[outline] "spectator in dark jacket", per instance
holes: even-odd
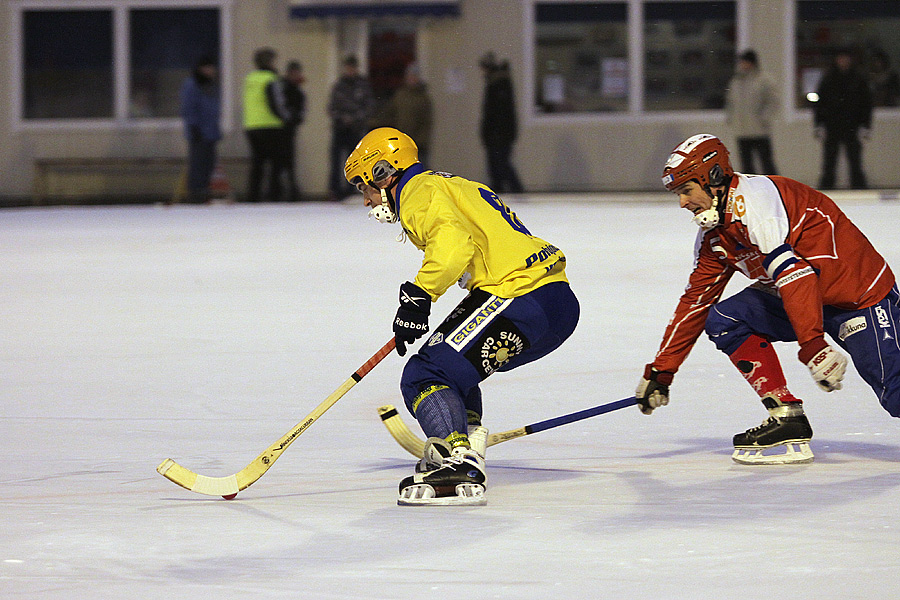
[[[342,75],[335,83],[331,91],[328,107],[328,112],[332,122],[331,164],[329,188],[332,200],[337,200],[356,191],[350,187],[344,176],[344,165],[347,158],[361,138],[368,132],[375,105],[375,99],[368,79],[360,75],[358,61],[355,56],[348,56],[343,63]]]
[[[285,126],[285,156],[284,160],[285,174],[288,181],[289,201],[300,201],[300,191],[297,180],[296,171],[296,138],[297,130],[304,120],[306,112],[306,95],[301,86],[305,80],[301,63],[294,61],[288,63],[283,81],[284,95],[284,102],[286,111]]]
[[[490,184],[493,191],[499,194],[506,192],[520,193],[524,190],[511,161],[512,148],[517,136],[517,121],[512,84],[508,62],[498,63],[493,53],[487,53],[479,62],[485,77],[485,86],[481,124],[481,139],[486,149]]]
[[[185,136],[188,142],[188,173],[187,186],[190,202],[206,202],[209,198],[209,190],[211,177],[216,164],[216,145],[222,136],[220,126],[221,102],[216,61],[208,57],[203,57],[197,63],[192,75],[184,81],[181,90],[181,115],[183,119]]]
[[[819,185],[821,189],[833,189],[835,185],[838,152],[842,145],[845,149],[850,169],[851,188],[864,189],[868,186],[862,166],[862,139],[868,139],[872,121],[872,95],[867,80],[856,70],[852,51],[842,49],[836,56],[833,64],[821,81],[817,91],[818,97],[814,110],[815,135],[823,141],[823,160],[821,178]]]
[[[883,50],[876,50],[873,54],[869,75],[869,79],[873,93],[873,105],[881,107],[894,107],[900,105],[900,76],[891,66],[889,56]]]

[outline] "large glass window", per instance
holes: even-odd
[[[737,41],[738,5],[750,0],[568,0],[534,0],[533,104],[535,113],[598,114],[614,112],[640,115],[652,112],[721,109],[724,105],[724,91],[733,72]]]
[[[179,88],[200,57],[209,57],[220,62],[223,52],[223,21],[231,0],[194,0],[154,2],[143,0],[58,0],[47,2],[24,0],[16,5],[17,60],[14,93],[18,123],[60,122],[64,120],[94,122],[143,123],[161,119],[177,119],[179,112]],[[224,63],[220,71],[224,80],[230,76]]]
[[[659,111],[705,109],[721,109],[724,105],[724,91],[733,72],[735,52],[735,2],[695,2],[647,2],[644,6],[644,105],[646,110]]]
[[[536,105],[540,112],[578,112],[627,111],[629,86],[627,5],[623,3],[591,4],[571,2],[567,3],[540,3],[536,5],[535,33],[536,41],[535,59]]]
[[[35,10],[26,12],[22,22],[24,75],[21,114],[27,119],[57,119],[108,118],[113,116],[113,23],[111,10]]]
[[[857,68],[868,77],[876,106],[900,106],[900,79],[897,74],[897,66],[900,62],[900,4],[897,0],[797,0],[796,39],[795,107],[809,107],[816,99],[815,92],[824,73],[831,65],[838,51],[844,49],[852,51]]]
[[[144,10],[130,10],[130,77],[129,116],[133,118],[152,117],[176,117],[179,113],[179,90],[184,79],[190,75],[197,60],[202,57],[218,60],[220,42],[219,37],[219,11],[214,9]]]

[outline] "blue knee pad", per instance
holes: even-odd
[[[744,322],[725,315],[719,311],[718,306],[713,306],[709,312],[705,324],[705,332],[718,349],[730,356],[735,351],[748,339],[753,332]]]
[[[705,325],[706,332],[717,348],[729,356],[743,344],[753,333],[772,341],[796,341],[796,336],[779,297],[768,292],[751,286],[713,306],[708,314]]]

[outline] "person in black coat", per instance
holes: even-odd
[[[344,177],[344,166],[347,158],[358,142],[369,129],[376,105],[375,98],[368,78],[361,74],[358,59],[352,55],[344,58],[341,76],[334,84],[331,90],[327,109],[332,121],[332,138],[330,154],[331,166],[329,180],[330,199],[338,200],[356,191],[347,182]]]
[[[306,111],[306,93],[301,87],[305,80],[301,63],[292,60],[287,66],[283,80],[284,102],[286,111],[285,126],[285,156],[283,160],[283,166],[287,180],[289,201],[299,201],[301,197],[296,174],[296,136],[298,128],[304,122]]]
[[[823,160],[821,177],[819,185],[820,189],[834,189],[837,159],[841,145],[845,148],[850,169],[851,187],[855,189],[865,189],[867,185],[862,165],[862,139],[867,139],[871,128],[873,103],[871,91],[867,81],[856,69],[852,52],[848,50],[840,50],[836,56],[833,64],[821,81],[817,91],[818,97],[814,110],[815,135],[823,141]]]
[[[481,139],[486,150],[490,185],[493,191],[499,194],[507,192],[516,193],[523,193],[523,187],[511,162],[512,148],[517,136],[517,122],[513,90],[508,62],[498,63],[492,52],[481,58],[480,64],[486,80],[484,93],[481,126]]]

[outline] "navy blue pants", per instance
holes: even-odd
[[[407,406],[412,413],[412,402],[422,389],[431,384],[441,384],[450,387],[465,403],[465,408],[481,415],[481,396],[478,385],[494,372],[510,370],[543,357],[557,348],[572,334],[578,322],[580,311],[578,302],[567,283],[555,282],[541,287],[525,295],[511,299],[498,298],[480,290],[471,292],[435,331],[418,352],[409,359],[402,374],[401,391]]]
[[[188,174],[187,187],[192,201],[208,200],[208,196],[211,177],[216,165],[216,142],[199,138],[189,140],[188,163]]]
[[[872,388],[885,410],[895,417],[900,417],[900,345],[898,341],[898,326],[900,322],[900,296],[896,284],[891,292],[877,304],[861,310],[843,310],[830,306],[823,307],[824,330],[851,358],[858,373]],[[730,356],[751,334],[757,334],[772,341],[792,342],[798,340],[780,298],[760,289],[749,287],[713,307],[706,320],[706,332],[719,349]]]

